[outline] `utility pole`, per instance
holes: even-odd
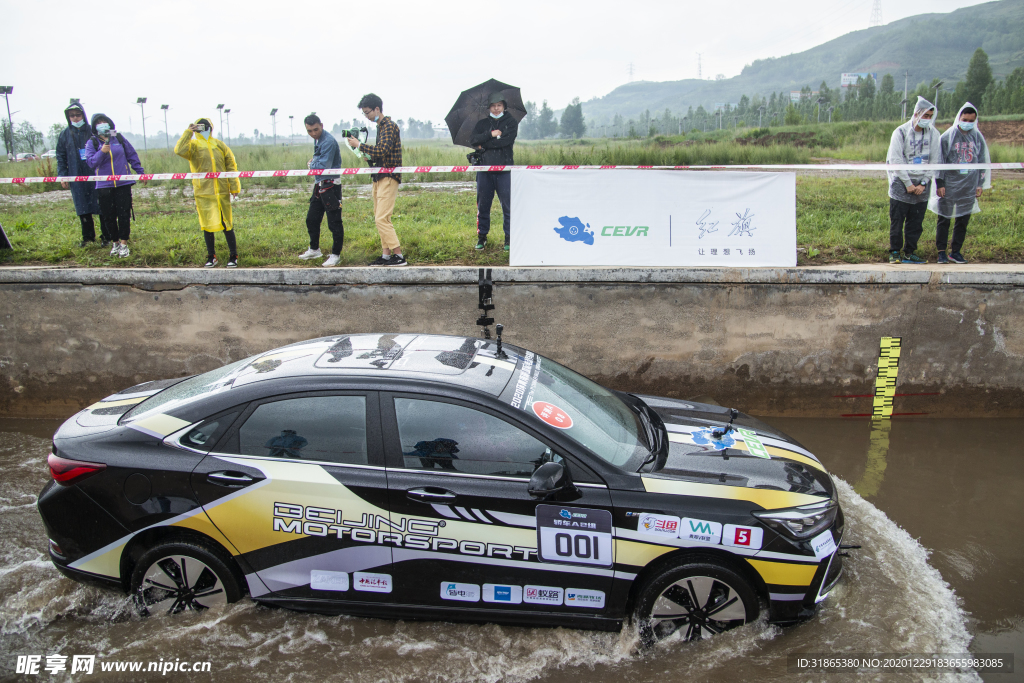
[[[6,103],[8,115],[8,131],[9,135],[8,139],[4,141],[9,153],[15,154],[13,126],[9,104],[9,95],[13,93],[13,86],[0,86],[0,94],[4,95]]]
[[[697,54],[698,62],[698,80],[702,80],[702,68],[701,61],[702,53],[695,53]]]
[[[147,98],[143,97],[137,98],[137,102],[142,110],[142,120],[144,143],[144,150],[148,152],[148,143],[146,139],[145,124],[144,105],[147,101]]]
[[[275,148],[277,144],[276,139],[276,113],[278,112],[278,108],[274,108],[270,113],[272,120],[273,135],[274,141]]]
[[[216,107],[219,113],[220,118],[219,121],[220,122],[221,138],[222,142],[224,139],[224,131],[223,114],[224,104],[218,104]]]
[[[870,19],[869,23],[869,27],[875,27],[883,25],[882,12],[882,0],[874,0]]]
[[[294,121],[294,115],[289,115],[290,130],[289,147],[293,143],[294,133],[293,123]]]
[[[161,105],[161,110],[163,110],[165,119],[165,136],[167,149],[170,150],[169,143],[169,136],[167,118],[167,110],[169,109],[169,105],[163,104],[165,105]]]
[[[902,119],[906,119],[906,106],[908,95],[909,70],[905,71],[905,88],[904,93],[902,115]]]

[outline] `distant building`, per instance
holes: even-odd
[[[790,91],[790,99],[791,103],[796,104],[800,102],[803,92],[798,90],[796,91]],[[817,99],[820,91],[812,91],[809,95],[812,99]]]
[[[856,85],[858,78],[866,79],[871,78],[877,86],[878,75],[874,72],[858,72],[856,73],[841,73],[840,88],[847,88]]]
[[[434,137],[442,139],[451,139],[450,131],[446,123],[439,123],[437,124],[433,124]]]

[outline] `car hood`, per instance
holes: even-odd
[[[741,413],[727,432],[720,434],[729,424],[729,409],[713,405],[649,396],[638,396],[664,421],[669,443],[667,459],[656,464],[654,471],[644,470],[659,477],[697,483],[777,490],[832,498],[835,494],[834,485],[827,471],[815,456],[790,437],[747,415]]]

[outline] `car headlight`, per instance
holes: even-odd
[[[830,526],[835,519],[838,509],[838,503],[834,499],[788,509],[752,512],[752,514],[771,528],[794,540],[800,541],[809,539]]]

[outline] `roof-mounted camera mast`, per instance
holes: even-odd
[[[478,307],[481,311],[481,316],[477,319],[476,324],[483,327],[483,339],[491,339],[489,326],[494,323],[494,318],[487,314],[495,308],[493,300],[493,292],[492,269],[479,268],[478,297]],[[497,343],[496,356],[501,359],[506,357],[502,349],[502,340],[503,324],[496,325]]]

